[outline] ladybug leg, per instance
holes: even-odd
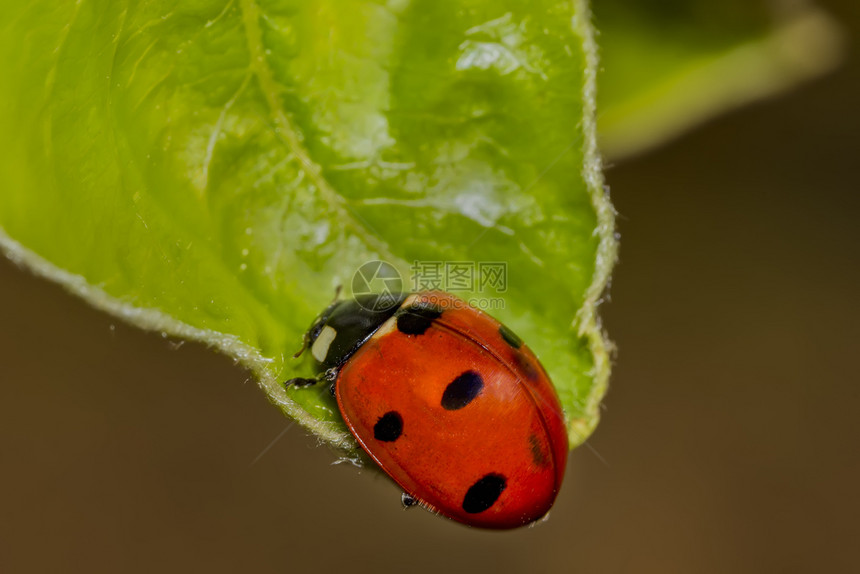
[[[335,383],[338,373],[338,369],[335,367],[327,370],[313,378],[304,378],[300,377],[287,380],[284,384],[285,387],[293,386],[299,388],[303,388],[313,386],[321,383],[329,385],[329,393],[333,396],[335,395]]]
[[[286,381],[283,386],[287,387],[294,386],[300,388],[308,387],[319,383],[320,381],[316,378],[293,378]]]
[[[338,374],[338,370],[336,366],[325,371],[321,376],[321,380],[326,381],[329,385],[329,391],[331,396],[335,396],[336,392],[335,384]]]
[[[418,500],[410,494],[403,492],[401,496],[401,503],[404,510],[406,510],[417,505],[418,505]]]

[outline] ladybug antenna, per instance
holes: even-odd
[[[299,348],[297,352],[293,354],[292,358],[296,359],[299,358],[308,347],[309,346],[311,329],[305,332],[303,336],[303,340],[301,348]]]
[[[299,358],[307,348],[309,345],[309,336],[310,330],[304,334],[303,338],[303,342],[301,347],[293,356],[294,359]],[[340,294],[342,290],[342,284],[338,284],[335,288],[335,293],[333,298],[331,302],[328,307],[330,308],[335,303],[338,301]],[[319,320],[320,316],[316,319]]]
[[[308,333],[306,332],[303,337],[303,342],[301,347],[292,357],[295,359],[300,357],[308,346],[309,340]]]

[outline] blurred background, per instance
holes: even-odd
[[[383,572],[489,571],[498,572],[827,572],[860,570],[855,546],[860,537],[860,366],[860,161],[860,69],[856,44],[860,10],[855,0],[820,2],[847,28],[849,41],[843,66],[822,79],[720,117],[658,149],[607,165],[607,178],[619,216],[622,251],[603,319],[619,350],[602,423],[591,440],[572,454],[565,486],[548,521],[510,534],[470,530],[419,510],[401,511],[398,490],[374,473],[343,464],[273,409],[247,374],[209,350],[127,327],[6,261],[0,261],[0,421],[0,572],[322,571]]]

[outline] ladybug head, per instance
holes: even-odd
[[[323,372],[329,369],[341,366],[377,329],[397,311],[408,294],[372,294],[358,295],[350,299],[336,301],[324,310],[315,320],[305,336],[305,348],[310,348],[317,372]]]

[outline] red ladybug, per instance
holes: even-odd
[[[562,408],[551,381],[536,357],[511,330],[486,314],[445,292],[434,291],[396,295],[386,300],[375,294],[334,302],[317,319],[305,337],[320,376],[316,379],[292,379],[288,384],[308,384],[323,380],[332,381],[339,408],[348,428],[368,455],[404,490],[404,504],[414,503],[468,525],[496,529],[515,528],[543,517],[553,504],[563,479],[568,449],[567,433]]]

